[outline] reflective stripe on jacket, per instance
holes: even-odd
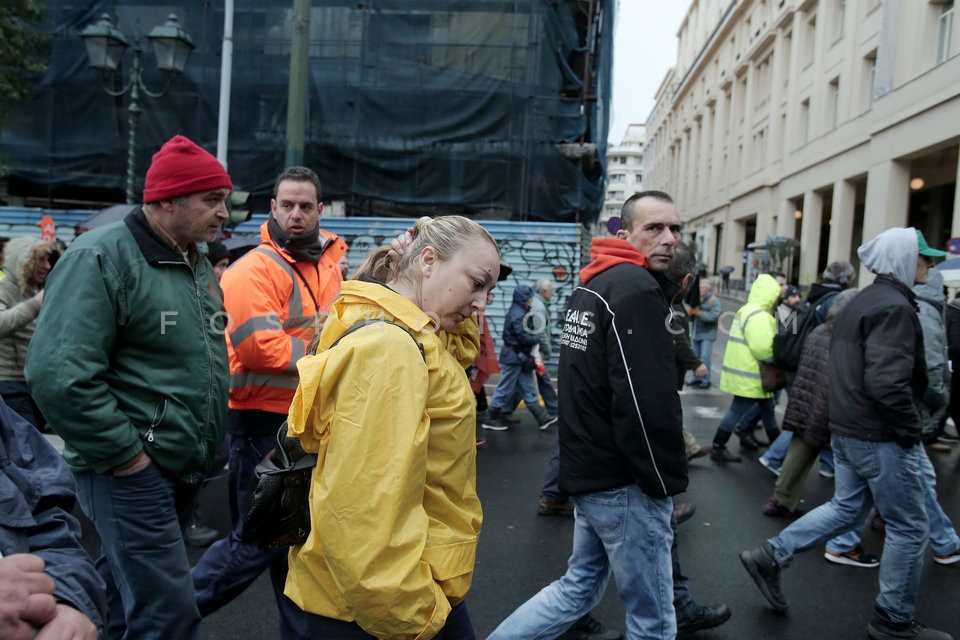
[[[297,386],[296,362],[306,354],[307,345],[339,291],[342,276],[337,263],[346,250],[346,245],[337,235],[320,230],[321,238],[327,243],[318,264],[297,261],[274,243],[268,232],[268,223],[261,225],[261,244],[241,258],[225,272],[221,284],[224,291],[224,304],[229,317],[228,345],[230,369],[230,408],[237,410],[253,409],[286,414]]]
[[[769,311],[776,302],[781,287],[771,275],[763,274],[757,278],[751,289],[747,302],[737,312],[731,325],[722,363],[720,386],[721,390],[736,396],[751,398],[769,398],[772,394],[763,390],[761,384],[758,361],[770,361],[773,353],[773,339],[776,333],[776,319]]]

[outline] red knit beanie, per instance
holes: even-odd
[[[153,157],[146,175],[143,201],[148,204],[209,190],[218,189],[232,190],[233,184],[230,177],[220,162],[212,155],[184,136],[177,135],[165,143]]]

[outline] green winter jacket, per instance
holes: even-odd
[[[739,308],[731,324],[723,359],[720,384],[721,390],[734,395],[749,398],[769,398],[772,394],[762,389],[758,361],[770,361],[773,354],[773,339],[776,333],[776,320],[771,312],[780,294],[780,285],[771,275],[760,274],[751,288],[747,303]]]
[[[26,380],[36,403],[65,444],[64,459],[73,470],[104,473],[131,460],[145,449],[155,464],[186,482],[200,482],[224,431],[227,405],[228,373],[222,292],[208,262],[191,249],[191,261],[161,241],[151,230],[139,206],[122,221],[102,227],[77,238],[48,277],[44,301],[27,357]]]

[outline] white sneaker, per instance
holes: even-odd
[[[763,466],[776,476],[780,476],[781,472],[779,467],[775,467],[767,460],[762,456],[758,458],[758,460],[762,466]]]
[[[539,425],[539,430],[545,430],[554,424],[558,423],[558,416],[554,415],[549,415],[545,421]]]

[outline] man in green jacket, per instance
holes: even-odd
[[[25,377],[36,402],[65,445],[64,458],[76,476],[81,507],[99,531],[104,556],[96,563],[107,585],[110,638],[197,640],[200,623],[180,522],[194,498],[225,427],[228,374],[222,294],[209,262],[198,252],[197,243],[213,240],[228,215],[225,203],[233,184],[217,159],[183,136],[175,136],[155,154],[146,175],[143,206],[134,207],[124,220],[93,230],[76,239],[48,277],[44,301],[26,362]]]

